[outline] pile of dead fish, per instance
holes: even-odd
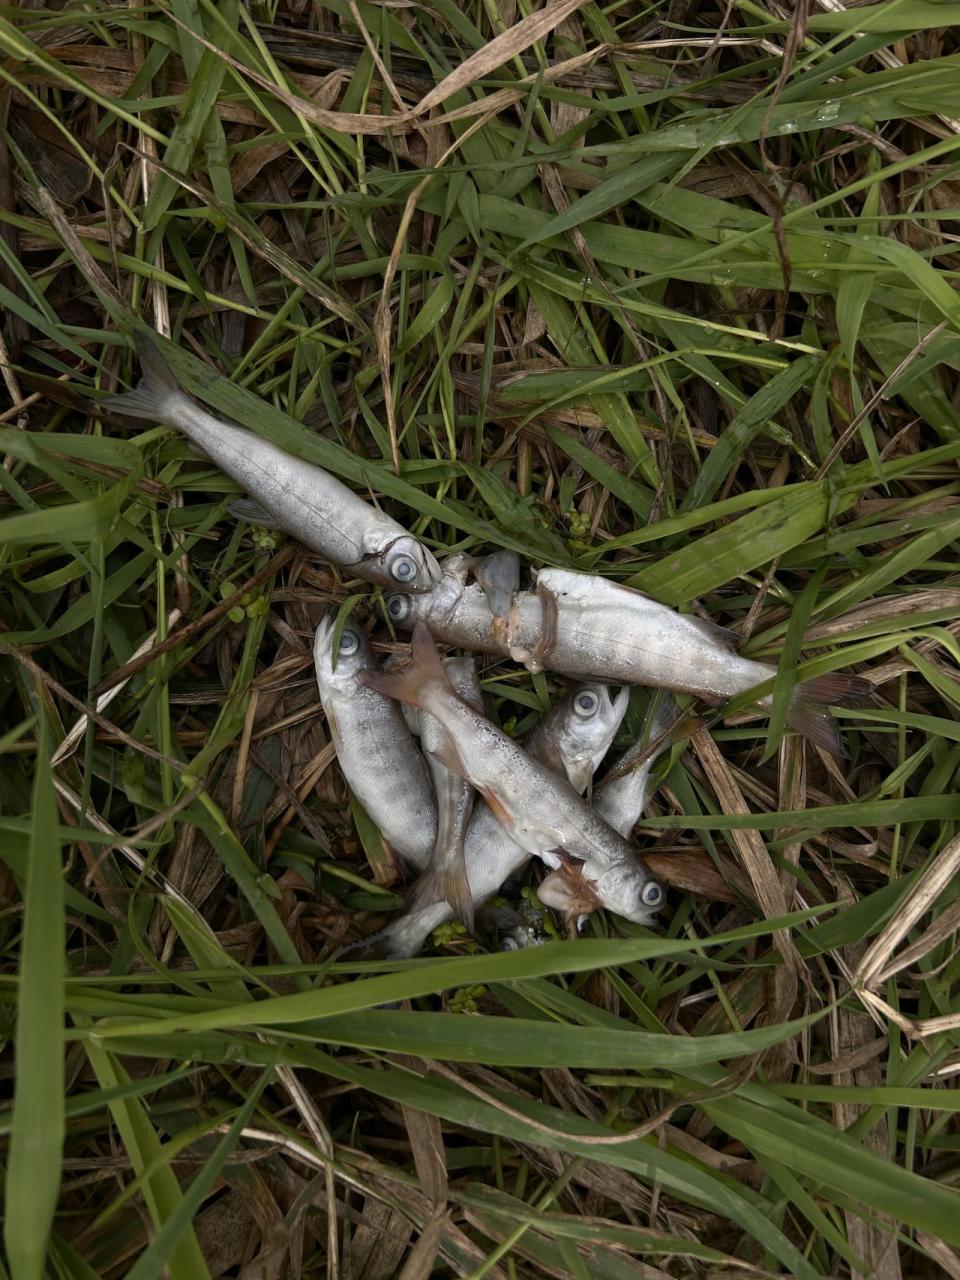
[[[441,564],[414,536],[330,475],[209,411],[182,389],[150,339],[136,338],[144,378],[135,391],[100,402],[102,409],[175,427],[252,496],[237,512],[254,523],[282,529],[351,575],[391,589],[386,608],[393,625],[413,632],[410,662],[382,671],[363,632],[325,619],[316,633],[315,660],[320,695],[343,775],[395,852],[419,875],[406,912],[378,936],[378,950],[387,955],[414,955],[435,927],[456,918],[472,926],[475,911],[534,855],[551,869],[538,890],[541,902],[578,918],[601,906],[635,922],[650,924],[664,899],[663,889],[628,840],[646,801],[653,755],[675,711],[669,698],[658,701],[644,734],[586,800],[584,796],[623,719],[628,690],[612,696],[610,686],[642,685],[689,694],[716,706],[773,680],[777,668],[738,656],[732,633],[602,577],[550,567],[534,571],[535,589],[520,590],[518,558],[503,552],[480,559],[457,554]],[[440,658],[436,643],[505,658],[578,681],[521,745],[486,718],[474,660],[463,657]],[[789,706],[788,724],[820,747],[840,753],[840,740],[827,705],[871,691],[868,681],[834,673],[795,686]],[[770,706],[769,693],[755,704]]]

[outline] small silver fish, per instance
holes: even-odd
[[[548,717],[549,727],[543,732],[536,728],[525,743],[531,754],[579,787],[584,778],[583,759],[593,759],[598,766],[617,733],[627,706],[623,701],[612,699],[605,685],[591,684],[573,688]],[[506,880],[524,867],[531,855],[515,841],[483,802],[476,806],[465,840],[465,857],[472,898],[475,909],[497,892]],[[407,958],[418,953],[433,930],[455,918],[448,903],[442,902],[403,914],[377,933],[348,949],[355,955]],[[573,709],[577,698],[584,689],[598,696],[593,716]]]
[[[426,764],[396,702],[359,683],[362,674],[380,671],[364,633],[349,624],[341,634],[335,670],[332,653],[334,618],[324,618],[315,632],[314,659],[320,697],[343,775],[375,825],[401,857],[420,871],[427,865],[437,835],[437,808]]]
[[[471,932],[474,927],[474,906],[466,867],[464,844],[468,824],[474,808],[475,792],[471,784],[449,770],[434,751],[441,750],[445,734],[442,726],[427,712],[419,711],[419,734],[422,748],[432,775],[437,802],[438,822],[437,837],[426,869],[411,891],[408,909],[413,910],[440,901],[448,902],[456,918],[461,920]],[[482,713],[483,699],[474,659],[469,657],[452,657],[444,660],[443,667],[455,691],[466,703]]]
[[[563,857],[577,859],[581,876],[592,884],[599,903],[637,923],[649,923],[663,900],[663,889],[628,843],[597,816],[566,779],[560,779],[456,695],[447,678],[429,630],[419,623],[413,634],[411,665],[403,671],[390,674],[362,671],[357,679],[378,691],[410,703],[434,715],[446,732],[440,755],[447,767],[472,783],[517,844],[556,867]]]
[[[676,717],[677,707],[669,693],[655,698],[638,739],[621,756],[613,768],[593,791],[593,809],[612,828],[626,839],[630,837],[651,793],[651,771],[657,759],[671,744],[666,740],[650,752],[649,745],[662,735]],[[561,865],[541,882],[538,893],[544,904],[564,913],[568,919],[576,919],[578,930],[596,906],[596,887],[582,879],[573,868]]]
[[[440,582],[440,570],[434,555],[397,522],[374,508],[329,473],[288,453],[258,435],[209,411],[183,389],[153,343],[138,332],[134,339],[144,378],[134,391],[100,400],[99,407],[130,417],[162,423],[180,430],[199,450],[252,495],[256,502],[235,504],[239,515],[254,522],[282,529],[352,575],[398,591],[429,592]]]
[[[581,796],[585,793],[624,717],[629,701],[629,688],[624,688],[612,699],[608,686],[595,682],[579,684],[564,696],[534,729],[524,745],[526,750],[536,759],[547,765],[560,776],[565,776]]]
[[[392,594],[387,601],[388,614],[395,623],[409,629],[422,620],[441,641],[465,648],[510,656],[534,670],[547,669],[569,676],[645,685],[694,694],[715,703],[724,702],[776,677],[776,667],[738,656],[733,633],[695,616],[682,614],[637,591],[598,576],[551,568],[536,572],[536,591],[517,593],[508,637],[499,632],[483,590],[467,581],[462,563],[456,561],[443,567],[443,577],[435,590],[412,600]],[[836,725],[826,709],[828,704],[870,693],[872,686],[860,677],[834,673],[800,683],[794,690],[788,715],[789,724],[817,745],[836,754],[844,753]],[[758,699],[759,705],[770,706],[770,697]]]

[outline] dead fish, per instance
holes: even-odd
[[[549,724],[537,729],[526,739],[527,750],[581,790],[589,783],[583,767],[583,760],[602,761],[620,725],[627,704],[612,699],[606,685],[591,684],[574,687],[547,718]],[[477,804],[466,835],[465,857],[473,904],[475,909],[500,890],[505,881],[526,865],[531,855],[516,842],[483,802]],[[377,933],[344,950],[355,956],[369,958],[406,958],[417,954],[433,930],[455,918],[449,903],[443,902],[403,914]],[[598,697],[595,712],[590,716],[573,708],[579,693],[586,689]]]
[[[446,733],[440,750],[435,751],[450,769],[471,782],[518,845],[556,867],[562,856],[578,860],[580,873],[593,886],[600,904],[637,923],[650,923],[664,896],[662,888],[627,842],[598,817],[567,780],[557,776],[456,695],[448,679],[427,626],[418,623],[413,636],[411,665],[403,671],[387,674],[364,670],[357,678],[367,686],[417,706],[437,719]]]
[[[449,770],[436,752],[442,750],[444,729],[427,711],[419,712],[419,737],[433,780],[437,803],[438,825],[437,836],[427,868],[410,892],[409,909],[413,910],[440,901],[448,902],[456,919],[460,919],[471,932],[474,927],[474,907],[465,861],[464,842],[476,794],[471,784]],[[466,703],[482,713],[483,699],[474,659],[469,657],[452,657],[444,660],[443,667],[454,690]]]
[[[452,564],[433,591],[411,600],[392,594],[386,604],[392,621],[409,629],[422,620],[440,640],[461,647],[515,657],[534,670],[546,668],[568,676],[644,685],[689,693],[720,704],[776,677],[776,667],[738,656],[734,634],[710,622],[675,611],[644,594],[601,577],[548,567],[536,572],[537,591],[518,593],[512,613],[512,633],[505,641],[498,636],[486,596],[475,584],[468,585],[461,564]],[[873,686],[861,678],[834,672],[799,684],[794,688],[787,723],[815,744],[837,755],[844,754],[837,727],[827,710],[828,704],[869,694]],[[768,708],[772,699],[764,697],[757,703]]]
[[[179,385],[173,373],[151,341],[139,333],[133,337],[144,377],[135,390],[100,400],[99,407],[130,417],[162,423],[180,430],[198,449],[251,495],[254,501],[234,504],[235,513],[254,523],[281,529],[354,576],[404,592],[428,592],[438,585],[441,573],[433,554],[396,521],[370,505],[329,473],[292,455],[263,438],[205,408]]]
[[[420,871],[427,865],[437,835],[437,808],[426,764],[396,702],[359,682],[364,673],[380,672],[366,637],[358,628],[348,625],[341,633],[335,669],[333,659],[334,618],[324,618],[315,632],[314,659],[320,697],[343,775],[375,825],[400,856]]]
[[[611,698],[608,686],[595,682],[579,684],[563,697],[532,732],[525,745],[528,752],[561,776],[565,776],[581,796],[586,791],[625,715],[629,701],[629,688],[622,688],[615,698]]]

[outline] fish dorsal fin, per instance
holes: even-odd
[[[244,498],[231,502],[228,509],[235,518],[258,526],[270,529],[279,529],[283,526],[255,500]]]
[[[738,652],[742,638],[735,632],[711,621],[706,620],[696,615],[684,615],[689,623],[696,627],[711,644],[717,645],[733,653]]]

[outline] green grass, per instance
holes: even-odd
[[[313,7],[172,0],[166,5],[5,9],[0,15],[0,367],[0,563],[0,996],[8,1088],[0,1118],[6,1271],[12,1280],[228,1276],[413,1277],[874,1276],[960,1275],[957,1099],[960,626],[960,259],[954,250],[960,195],[960,4],[893,0],[849,10],[813,5],[802,29],[774,5],[560,4],[441,0],[411,8],[332,0]],[[699,708],[713,738],[678,742],[639,840],[677,880],[659,933],[596,918],[587,937],[511,954],[448,929],[422,958],[404,963],[336,962],[336,952],[398,908],[404,875],[339,778],[312,678],[310,638],[322,610],[347,605],[389,645],[374,594],[283,539],[232,519],[237,487],[162,427],[122,432],[89,407],[136,376],[128,334],[138,321],[163,331],[182,382],[222,412],[379,499],[437,551],[507,549],[616,578],[740,631],[748,655],[781,663],[771,722]],[[792,682],[831,671],[871,674],[873,702],[841,713],[850,760],[833,765],[782,730]],[[494,662],[483,671],[499,721],[522,731],[556,684]],[[641,723],[638,693],[622,740]]]

